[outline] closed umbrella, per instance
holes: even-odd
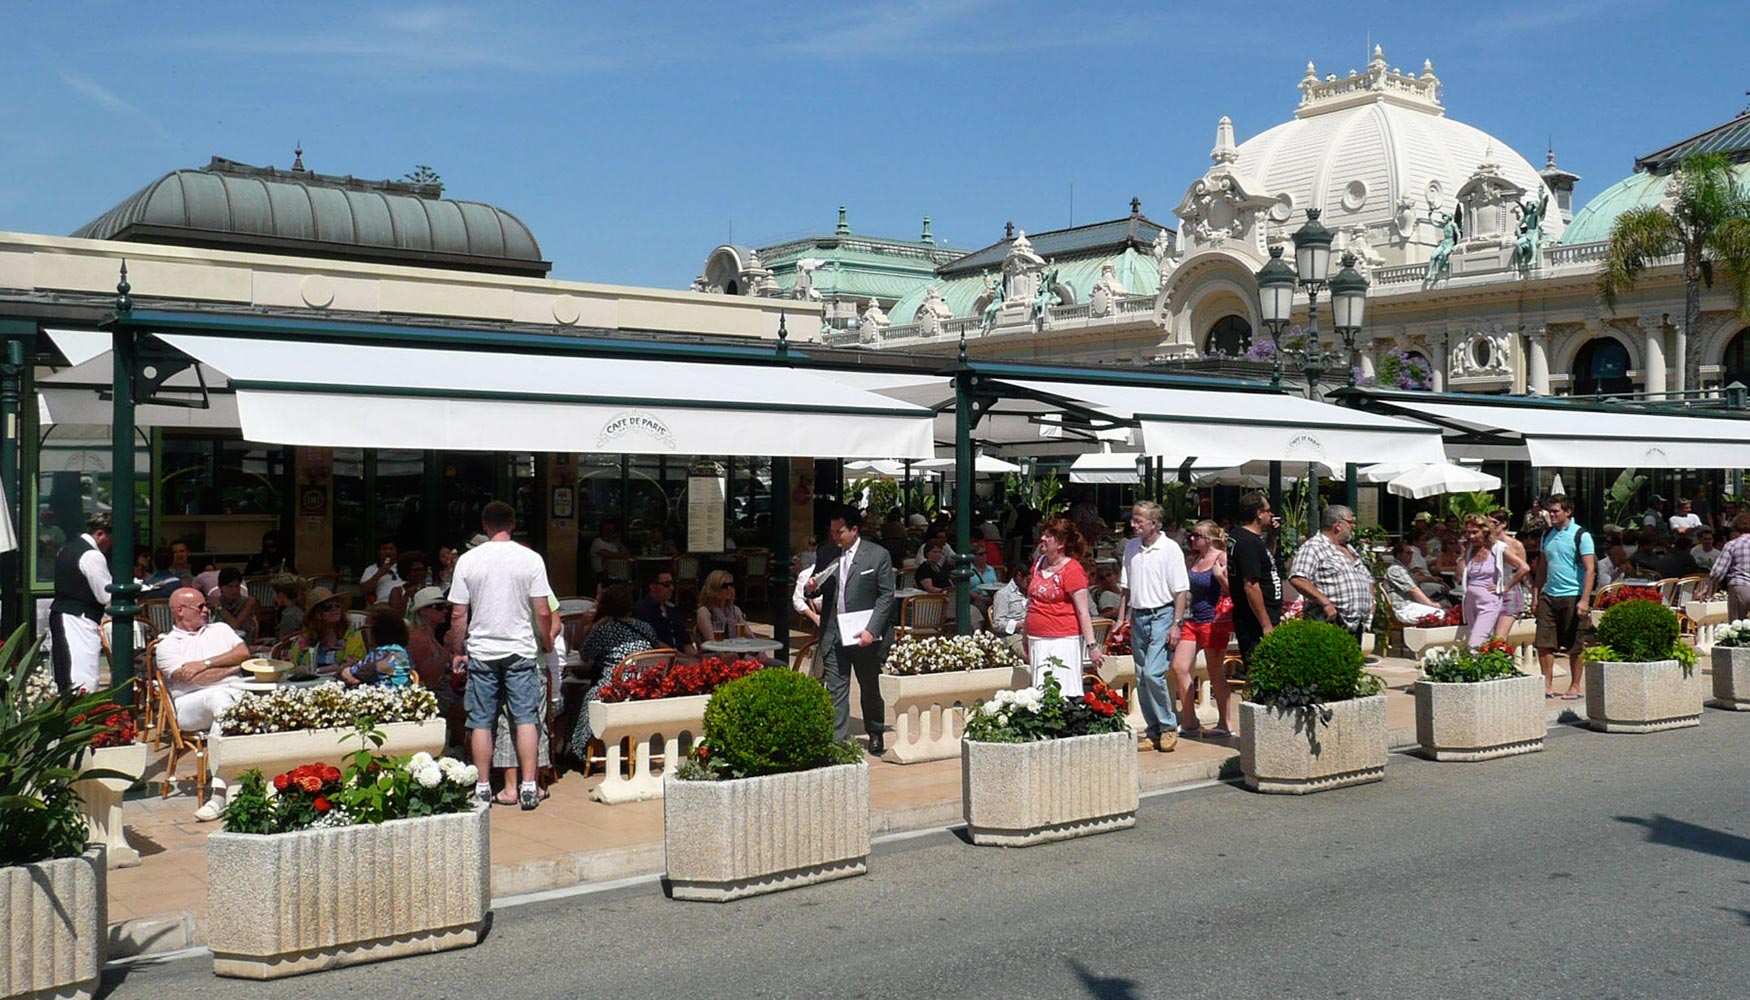
[[[3,485],[0,485],[0,553],[8,552],[17,548],[17,540],[12,521],[12,517],[4,491]]]
[[[1500,478],[1456,464],[1430,464],[1404,473],[1388,482],[1387,489],[1395,495],[1418,499],[1442,494],[1497,490],[1501,485]]]

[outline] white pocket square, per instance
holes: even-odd
[[[859,575],[869,575],[874,573],[876,571],[873,569],[865,569],[867,570],[861,571]]]

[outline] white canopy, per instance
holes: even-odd
[[[1481,397],[1474,403],[1446,395],[1427,401],[1385,401],[1407,415],[1423,417],[1447,426],[1450,431],[1502,435],[1523,445],[1525,459],[1541,467],[1726,469],[1750,466],[1750,420],[1659,412],[1637,409],[1539,402],[1505,403]],[[1447,451],[1462,457],[1486,458],[1503,456],[1487,452],[1491,445],[1452,442]]]
[[[1138,480],[1136,461],[1139,456],[1135,453],[1115,453],[1100,452],[1077,455],[1071,464],[1069,478],[1072,484],[1135,484]]]
[[[229,378],[245,439],[293,445],[487,451],[507,449],[562,452],[931,458],[931,411],[865,392],[809,372],[790,368],[664,360],[561,356],[161,334],[160,339]]]
[[[1078,484],[1135,484],[1138,480],[1135,462],[1139,453],[1090,453],[1075,457],[1070,468],[1070,482]],[[1193,482],[1199,484],[1233,485],[1262,488],[1269,484],[1268,462],[1253,462],[1226,468],[1194,466],[1191,471]],[[1300,477],[1296,470],[1306,470],[1306,464],[1300,463],[1283,467],[1283,483],[1297,482]],[[1176,479],[1177,472],[1176,468],[1167,470],[1169,478]],[[1323,474],[1330,475],[1332,470],[1320,467]]]
[[[39,414],[47,424],[83,424],[108,426],[112,422],[113,404],[108,395],[113,386],[114,365],[111,334],[103,331],[71,330],[47,330],[48,335],[72,366],[38,380]],[[202,406],[142,405],[135,408],[136,427],[170,427],[212,429],[236,429],[240,427],[235,398],[225,388],[225,375],[204,365],[174,374],[161,388],[164,395]]]
[[[1393,478],[1387,484],[1387,490],[1396,495],[1417,499],[1444,494],[1462,492],[1492,491],[1500,488],[1502,482],[1498,477],[1456,464],[1424,465],[1408,470]]]

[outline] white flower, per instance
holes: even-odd
[[[999,725],[1008,725],[1009,721],[1008,715],[1004,714],[999,714],[997,718]]]
[[[407,769],[416,772],[435,763],[434,758],[427,752],[421,751],[412,755],[407,765]]]
[[[424,788],[434,788],[442,782],[443,776],[439,768],[428,764],[427,766],[414,770],[413,775],[414,779]]]

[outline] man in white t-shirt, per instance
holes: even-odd
[[[484,803],[491,801],[490,780],[495,724],[502,700],[509,705],[520,772],[519,803],[525,811],[538,807],[537,764],[538,723],[544,707],[538,664],[540,656],[551,644],[553,618],[548,598],[553,596],[542,557],[511,539],[516,517],[510,504],[492,500],[482,511],[482,525],[490,540],[465,552],[456,563],[449,598],[453,609],[450,636],[453,671],[468,674],[464,697],[474,763],[479,771],[476,795]]]
[[[361,591],[375,593],[375,603],[387,603],[394,591],[404,583],[398,575],[396,565],[398,550],[394,541],[385,539],[379,543],[377,550],[377,562],[363,572],[360,578]]]
[[[241,664],[251,656],[246,643],[227,623],[208,623],[208,602],[196,588],[180,588],[169,599],[173,628],[157,641],[154,659],[171,697],[178,726],[187,734],[215,729],[217,716],[240,700],[244,692],[238,685]],[[225,782],[214,776],[212,797],[195,812],[198,821],[216,820],[225,810]]]
[[[1670,516],[1668,520],[1669,526],[1674,534],[1692,538],[1702,529],[1702,522],[1700,517],[1693,512],[1693,503],[1688,499],[1680,497],[1677,501],[1677,513]]]
[[[1715,535],[1712,529],[1704,528],[1697,533],[1698,544],[1692,551],[1692,556],[1699,568],[1705,571],[1710,570],[1714,564],[1721,556],[1722,550],[1714,545]]]
[[[1183,549],[1162,531],[1164,512],[1159,504],[1145,500],[1132,504],[1132,537],[1125,546],[1119,581],[1121,599],[1116,617],[1121,622],[1128,616],[1137,681],[1136,695],[1145,723],[1145,736],[1158,752],[1171,752],[1177,743],[1179,719],[1174,707],[1174,692],[1167,680],[1174,649],[1179,641],[1188,609],[1189,581]]]

